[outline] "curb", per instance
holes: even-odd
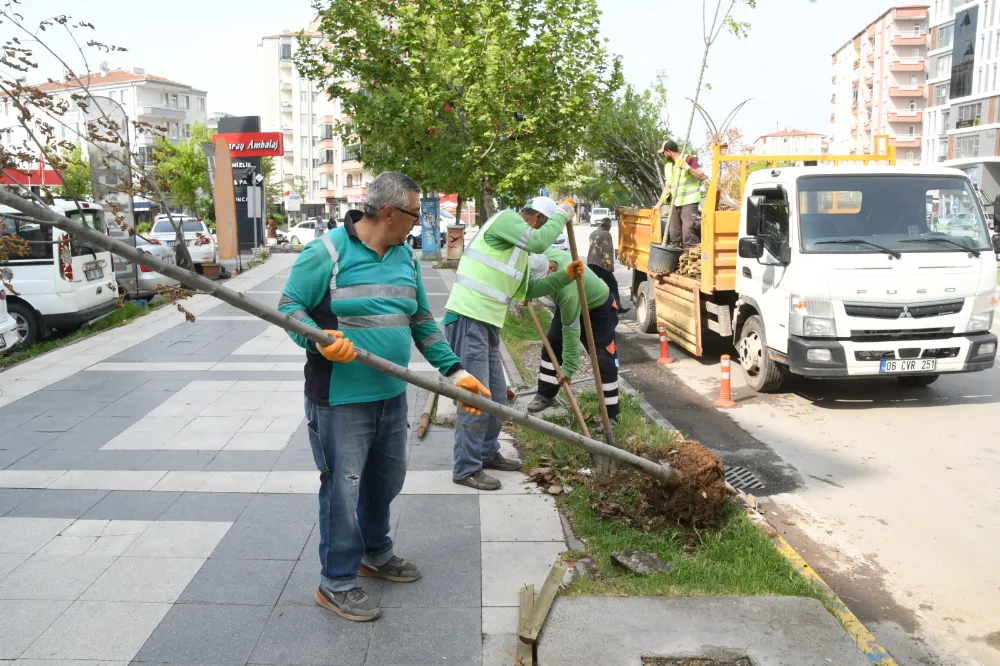
[[[827,596],[831,612],[835,615],[861,651],[866,655],[871,663],[880,666],[898,666],[898,664],[878,642],[874,636],[846,605],[832,589],[790,544],[782,536],[778,535],[772,540],[776,548],[792,565],[799,574],[822,589]],[[639,403],[643,411],[648,418],[668,430],[677,430],[668,420],[663,417],[644,398],[640,398]],[[624,380],[619,378],[620,387],[636,396],[641,395]]]
[[[832,607],[831,612],[838,618],[845,630],[852,638],[860,649],[872,663],[881,666],[898,666],[898,664],[878,642],[874,636],[846,605],[832,589],[785,539],[779,535],[774,539],[776,548],[792,565],[799,574],[819,587],[827,594],[828,600]]]

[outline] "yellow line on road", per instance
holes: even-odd
[[[899,666],[882,646],[878,644],[874,636],[844,603],[830,587],[788,542],[779,535],[777,539],[777,549],[793,566],[797,571],[807,579],[815,583],[827,593],[831,610],[840,620],[845,629],[872,663],[881,666]]]

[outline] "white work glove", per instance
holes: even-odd
[[[575,211],[571,205],[565,203],[559,205],[557,209],[559,212],[563,213],[566,218],[568,224],[574,223],[575,217]]]

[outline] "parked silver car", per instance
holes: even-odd
[[[155,295],[158,287],[163,286],[173,287],[179,285],[178,281],[168,277],[152,269],[136,265],[124,257],[114,255],[113,260],[116,280],[121,287],[125,289],[131,299],[148,299]],[[111,229],[111,235],[118,240],[134,246],[138,249],[167,263],[174,264],[175,260],[173,251],[165,245],[156,240],[148,239],[137,235],[130,238],[122,231],[116,228]]]

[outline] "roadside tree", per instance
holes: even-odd
[[[610,58],[600,39],[599,11],[595,0],[415,0],[401,4],[395,0],[330,0],[319,4],[319,35],[301,34],[296,62],[300,72],[318,82],[332,98],[342,99],[346,120],[339,129],[345,139],[359,139],[362,160],[374,170],[398,169],[416,178],[426,190],[456,193],[465,199],[477,199],[485,217],[492,213],[494,197],[522,200],[561,174],[577,158],[601,110],[608,105],[622,82],[620,60]]]

